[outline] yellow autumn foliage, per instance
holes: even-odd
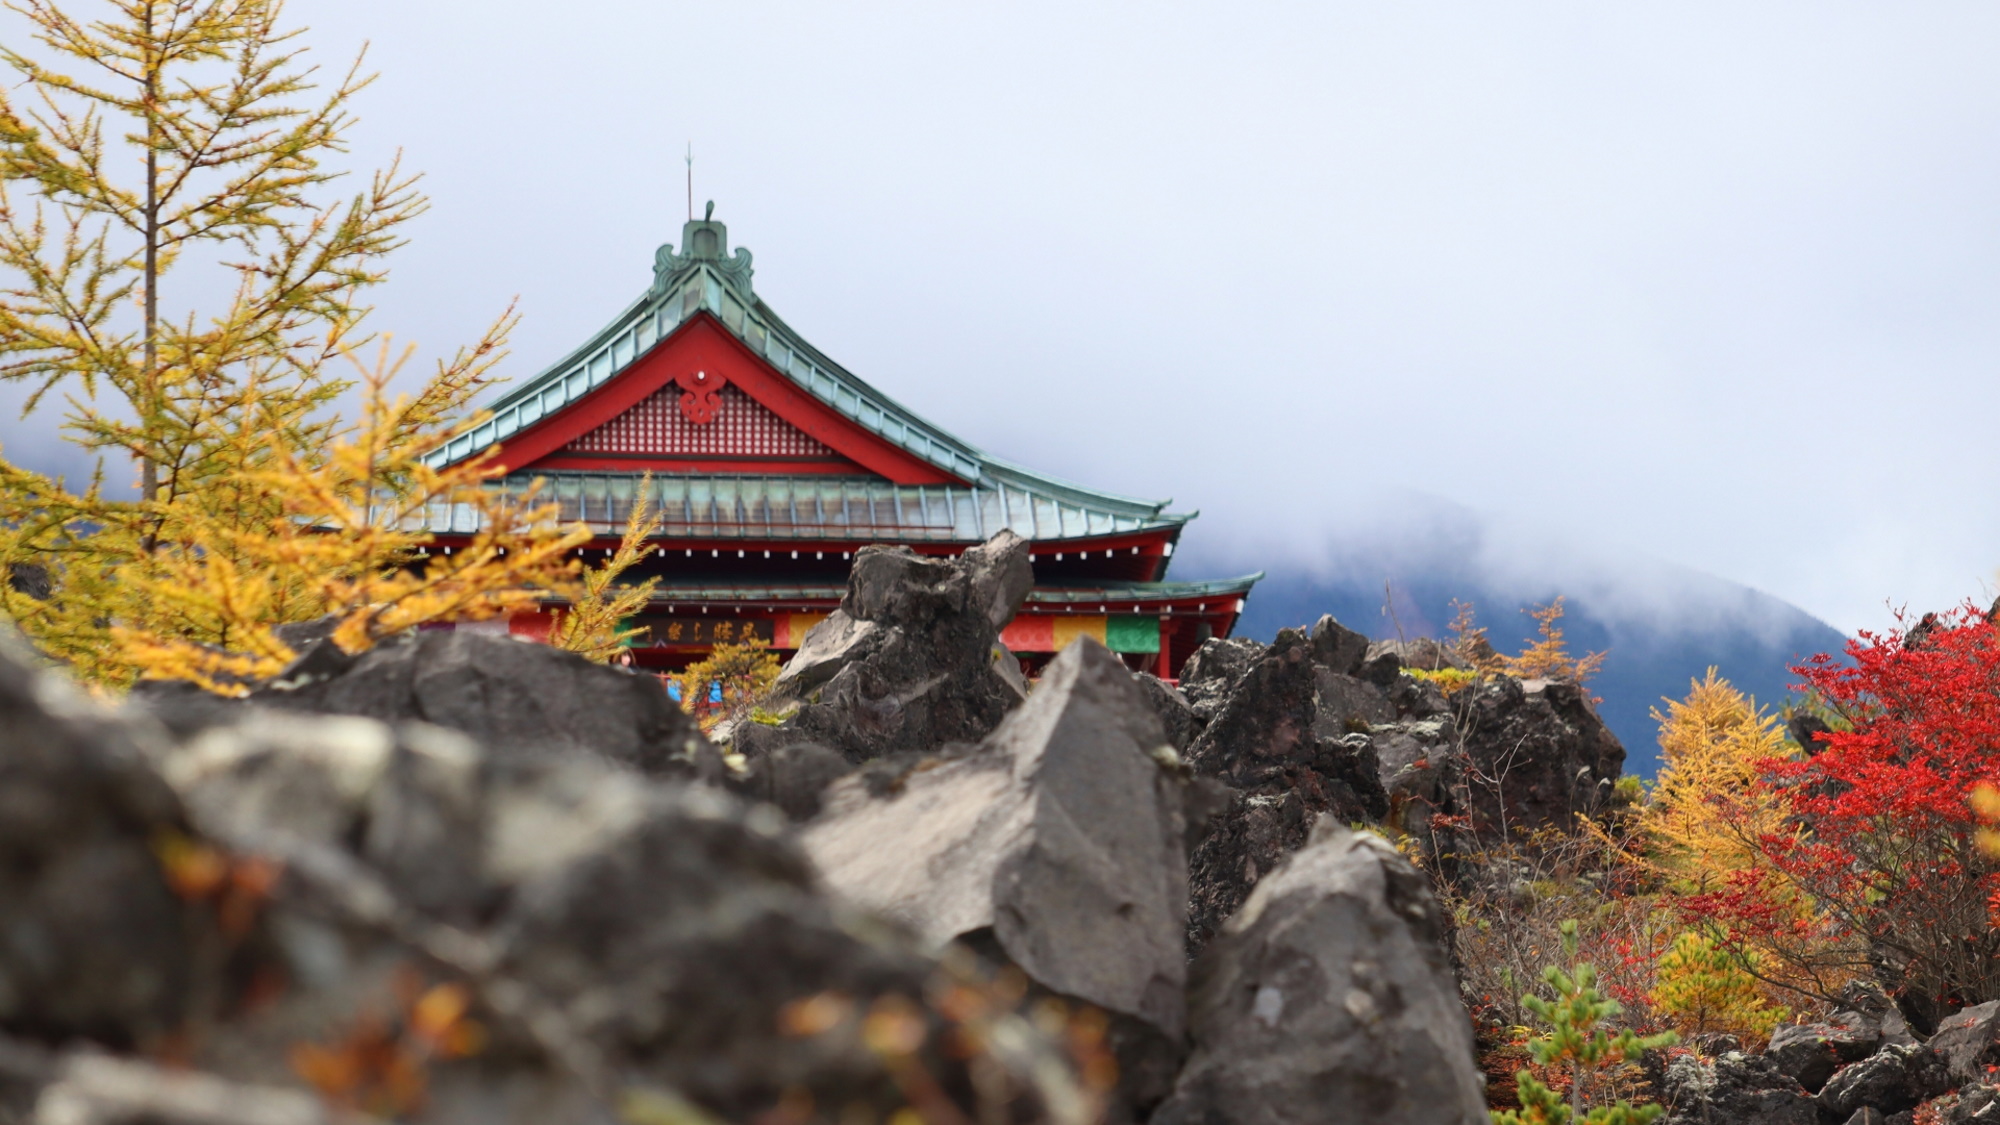
[[[493,380],[512,314],[401,395],[392,386],[408,360],[364,329],[366,292],[388,277],[384,260],[428,202],[393,164],[350,192],[335,191],[356,95],[370,83],[357,65],[319,93],[279,0],[185,3],[108,0],[82,20],[51,0],[18,0],[7,5],[28,29],[0,48],[14,81],[0,85],[0,378],[28,386],[26,415],[62,398],[62,435],[96,461],[92,478],[81,486],[0,460],[0,614],[84,682],[114,690],[143,677],[180,678],[232,693],[295,658],[277,627],[334,616],[334,641],[352,652],[424,624],[501,615],[569,591],[584,529],[557,527],[554,508],[496,486],[503,468],[482,457],[439,466],[437,450],[471,424],[470,401]],[[471,530],[468,544],[445,552],[428,529],[442,519]],[[137,498],[118,497],[104,476],[130,464]],[[373,362],[355,359],[379,342]]]
[[[1760,864],[1757,842],[1763,835],[1786,831],[1780,807],[1755,793],[1759,761],[1785,754],[1784,734],[1776,717],[1765,712],[1711,667],[1682,700],[1663,700],[1667,710],[1653,709],[1652,718],[1660,724],[1661,769],[1643,810],[1643,824],[1663,869],[1693,884],[1710,883],[1730,871],[1747,869]]]
[[[1656,984],[1646,999],[1654,1012],[1669,1019],[1680,1033],[1692,1035],[1716,1032],[1731,1034],[1752,1046],[1767,1040],[1777,1025],[1791,1016],[1788,1009],[1770,1004],[1752,970],[1759,959],[1754,951],[1738,953],[1696,931],[1681,932],[1656,964]],[[1748,958],[1747,966],[1739,957]]]
[[[650,538],[658,531],[662,521],[651,505],[651,473],[642,476],[620,544],[601,566],[587,569],[581,577],[578,595],[562,616],[551,640],[556,647],[576,652],[597,663],[607,663],[644,635],[646,629],[625,629],[624,622],[647,605],[659,581],[657,577],[620,587],[616,580],[645,557]]]

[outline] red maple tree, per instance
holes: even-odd
[[[1690,908],[1749,937],[1759,946],[1795,944],[1801,930],[1844,931],[1866,955],[1868,966],[1921,1031],[1958,1006],[2000,997],[2000,936],[1989,920],[1988,900],[2000,886],[2000,873],[1977,845],[1981,825],[1968,800],[1975,789],[2000,777],[2000,626],[1969,605],[1947,615],[1927,615],[1915,626],[1882,634],[1862,633],[1846,647],[1845,660],[1822,653],[1794,669],[1838,720],[1811,734],[1797,756],[1764,761],[1762,787],[1789,812],[1793,832],[1758,838],[1768,868],[1739,877],[1725,890],[1690,901]]]

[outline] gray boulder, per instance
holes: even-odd
[[[1167,741],[1178,752],[1184,752],[1198,733],[1201,723],[1186,698],[1177,688],[1148,673],[1135,673],[1135,678],[1156,716],[1160,719]]]
[[[1376,836],[1347,830],[1322,817],[1308,844],[1264,880],[1197,962],[1189,1007],[1193,1050],[1168,1102],[1152,1118],[1153,1125],[1258,1125],[1331,1120],[1398,1122],[1410,1125],[1483,1125],[1487,1117],[1469,1022],[1444,957],[1439,912],[1425,877]]]
[[[327,1108],[318,1098],[296,1090],[265,1086],[246,1086],[205,1074],[163,1069],[148,1064],[81,1053],[66,1060],[55,1080],[41,1091],[32,1120],[35,1125],[362,1125],[371,1120]]]
[[[1844,1121],[1860,1108],[1869,1107],[1891,1114],[1907,1110],[1952,1088],[1947,1063],[1928,1047],[1889,1044],[1872,1056],[1838,1070],[1816,1096],[1823,1115],[1835,1121]]]
[[[52,673],[39,670],[22,642],[8,629],[0,632],[0,1031],[49,1042],[84,1036],[120,1046],[161,1035],[195,1015],[195,1000],[212,966],[201,955],[215,937],[207,915],[192,909],[171,890],[153,850],[164,839],[185,836],[186,825],[179,803],[143,758],[148,743],[166,737],[158,728],[120,723]]]
[[[933,950],[957,939],[986,940],[1041,987],[1140,1022],[1153,1031],[1145,1059],[1125,1058],[1127,1069],[1164,1083],[1158,1052],[1175,1055],[1185,1025],[1183,932],[1187,899],[1183,812],[1186,784],[1177,774],[1159,722],[1124,664],[1092,640],[1073,643],[1052,662],[1030,699],[980,746],[920,764],[889,786],[870,786],[866,777],[847,778],[828,792],[825,812],[802,833],[802,842],[829,888],[848,901],[903,924]],[[1127,1098],[1142,1104],[1165,1093],[1127,1087]]]
[[[1817,1093],[1841,1064],[1827,1034],[1829,1029],[1814,1025],[1785,1025],[1774,1029],[1764,1056],[1778,1072],[1794,1080],[1809,1093]]]
[[[744,770],[726,779],[726,787],[746,799],[770,804],[778,808],[792,821],[802,823],[810,820],[821,812],[823,792],[834,782],[856,768],[842,755],[828,747],[814,742],[801,742],[776,747],[747,761]]]
[[[1666,1125],[1819,1125],[1818,1109],[1806,1092],[1765,1057],[1728,1052],[1708,1063],[1689,1055],[1676,1059],[1667,1067],[1662,1100],[1669,1109]]]
[[[2000,1125],[2000,1086],[1982,1082],[1968,1084],[1953,1093],[1938,1098],[1932,1104],[1937,1111],[1939,1125]]]
[[[1850,1009],[1837,1011],[1826,1023],[1781,1026],[1774,1030],[1765,1054],[1781,1072],[1791,1076],[1810,1092],[1817,1093],[1837,1068],[1872,1056],[1885,1042],[1880,1014]]]
[[[722,762],[689,716],[667,694],[658,678],[596,663],[553,647],[467,631],[425,631],[389,642],[358,656],[349,656],[324,639],[305,651],[291,669],[251,692],[247,704],[262,709],[365,717],[388,723],[418,721],[465,733],[498,757],[522,760],[587,755],[627,765],[654,776],[721,778]],[[229,722],[241,705],[180,685],[157,685],[134,694],[186,734],[216,722]]]
[[[1928,1045],[1944,1059],[1954,1080],[1964,1083],[1987,1078],[1987,1068],[2000,1063],[2000,1001],[1989,1001],[1962,1010],[1942,1020]]]
[[[735,733],[735,747],[751,761],[782,746],[811,741],[830,747],[857,763],[894,753],[934,751],[947,743],[974,741],[990,733],[1027,692],[1015,660],[999,643],[999,634],[1033,585],[1027,542],[1011,532],[1003,532],[955,560],[920,555],[907,548],[867,547],[857,552],[840,609],[812,629],[773,687],[775,700],[797,706],[781,727],[748,726]]]

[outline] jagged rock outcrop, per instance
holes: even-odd
[[[1184,664],[1180,674],[1180,689],[1200,722],[1205,724],[1219,711],[1238,682],[1263,655],[1266,647],[1249,637],[1210,638],[1203,642]]]
[[[1768,1058],[1728,1051],[1709,1063],[1688,1055],[1673,1061],[1667,1068],[1662,1099],[1669,1110],[1663,1125],[1819,1125],[1818,1107],[1796,1081],[1781,1072]]]
[[[1321,1120],[1391,1121],[1411,1125],[1473,1125],[1487,1121],[1470,1026],[1442,951],[1439,911],[1425,877],[1376,836],[1347,830],[1322,816],[1307,844],[1264,880],[1197,962],[1189,1009],[1193,1050],[1169,1100],[1152,1118],[1154,1125],[1264,1125]]]
[[[1127,1099],[1138,1110],[1164,1096],[1185,1026],[1183,933],[1187,896],[1183,817],[1186,783],[1178,774],[1163,732],[1141,689],[1123,663],[1092,640],[1074,643],[1052,662],[1030,699],[980,745],[914,765],[889,787],[852,777],[828,791],[824,813],[803,831],[802,842],[830,888],[845,899],[910,928],[930,948],[961,938],[989,945],[1043,989],[1090,1003],[1140,1025],[1122,1043]]]
[[[1260,878],[1304,843],[1315,818],[1325,812],[1341,823],[1382,820],[1389,808],[1371,741],[1366,735],[1323,737],[1317,730],[1320,669],[1311,659],[1315,648],[1304,634],[1287,629],[1233,682],[1224,702],[1187,751],[1188,765],[1199,775],[1223,782],[1233,791],[1228,809],[1213,820],[1191,859],[1190,950],[1198,949],[1245,900]]]
[[[1467,779],[1465,790],[1481,834],[1488,839],[1500,839],[1547,825],[1568,828],[1578,813],[1589,814],[1605,809],[1624,766],[1625,750],[1596,712],[1586,687],[1564,681],[1519,680],[1502,675],[1459,692],[1465,701],[1457,707],[1457,740]]]
[[[393,640],[356,657],[343,653],[327,639],[310,644],[292,667],[238,703],[183,685],[143,684],[133,697],[184,733],[231,719],[240,707],[364,717],[390,723],[419,721],[466,733],[492,754],[512,759],[564,759],[591,755],[633,767],[649,775],[719,779],[722,762],[689,716],[668,695],[657,678],[591,662],[552,647],[466,631],[434,631]]]
[[[1034,584],[1026,540],[1004,531],[955,560],[922,556],[906,548],[867,547],[857,552],[840,609],[812,629],[775,684],[777,699],[797,703],[797,711],[779,727],[747,726],[736,735],[737,750],[754,759],[785,745],[811,740],[832,748],[857,763],[897,752],[930,752],[948,743],[976,741],[992,731],[1027,694],[1014,658],[1000,645],[999,634]]]

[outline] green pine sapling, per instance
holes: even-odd
[[[1573,920],[1562,922],[1561,933],[1565,956],[1572,964],[1567,973],[1557,966],[1546,967],[1543,978],[1556,995],[1553,1000],[1531,995],[1523,997],[1522,1004],[1550,1028],[1529,1047],[1537,1064],[1567,1066],[1573,1076],[1569,1103],[1524,1068],[1517,1076],[1520,1110],[1492,1111],[1492,1125],[1564,1125],[1579,1120],[1585,1125],[1648,1125],[1664,1112],[1658,1105],[1635,1107],[1621,1098],[1615,1105],[1585,1109],[1588,1095],[1606,1071],[1638,1056],[1642,1051],[1671,1045],[1679,1039],[1672,1031],[1642,1038],[1627,1028],[1612,1033],[1605,1024],[1622,1012],[1621,1006],[1598,990],[1596,966],[1577,962],[1577,923]]]

